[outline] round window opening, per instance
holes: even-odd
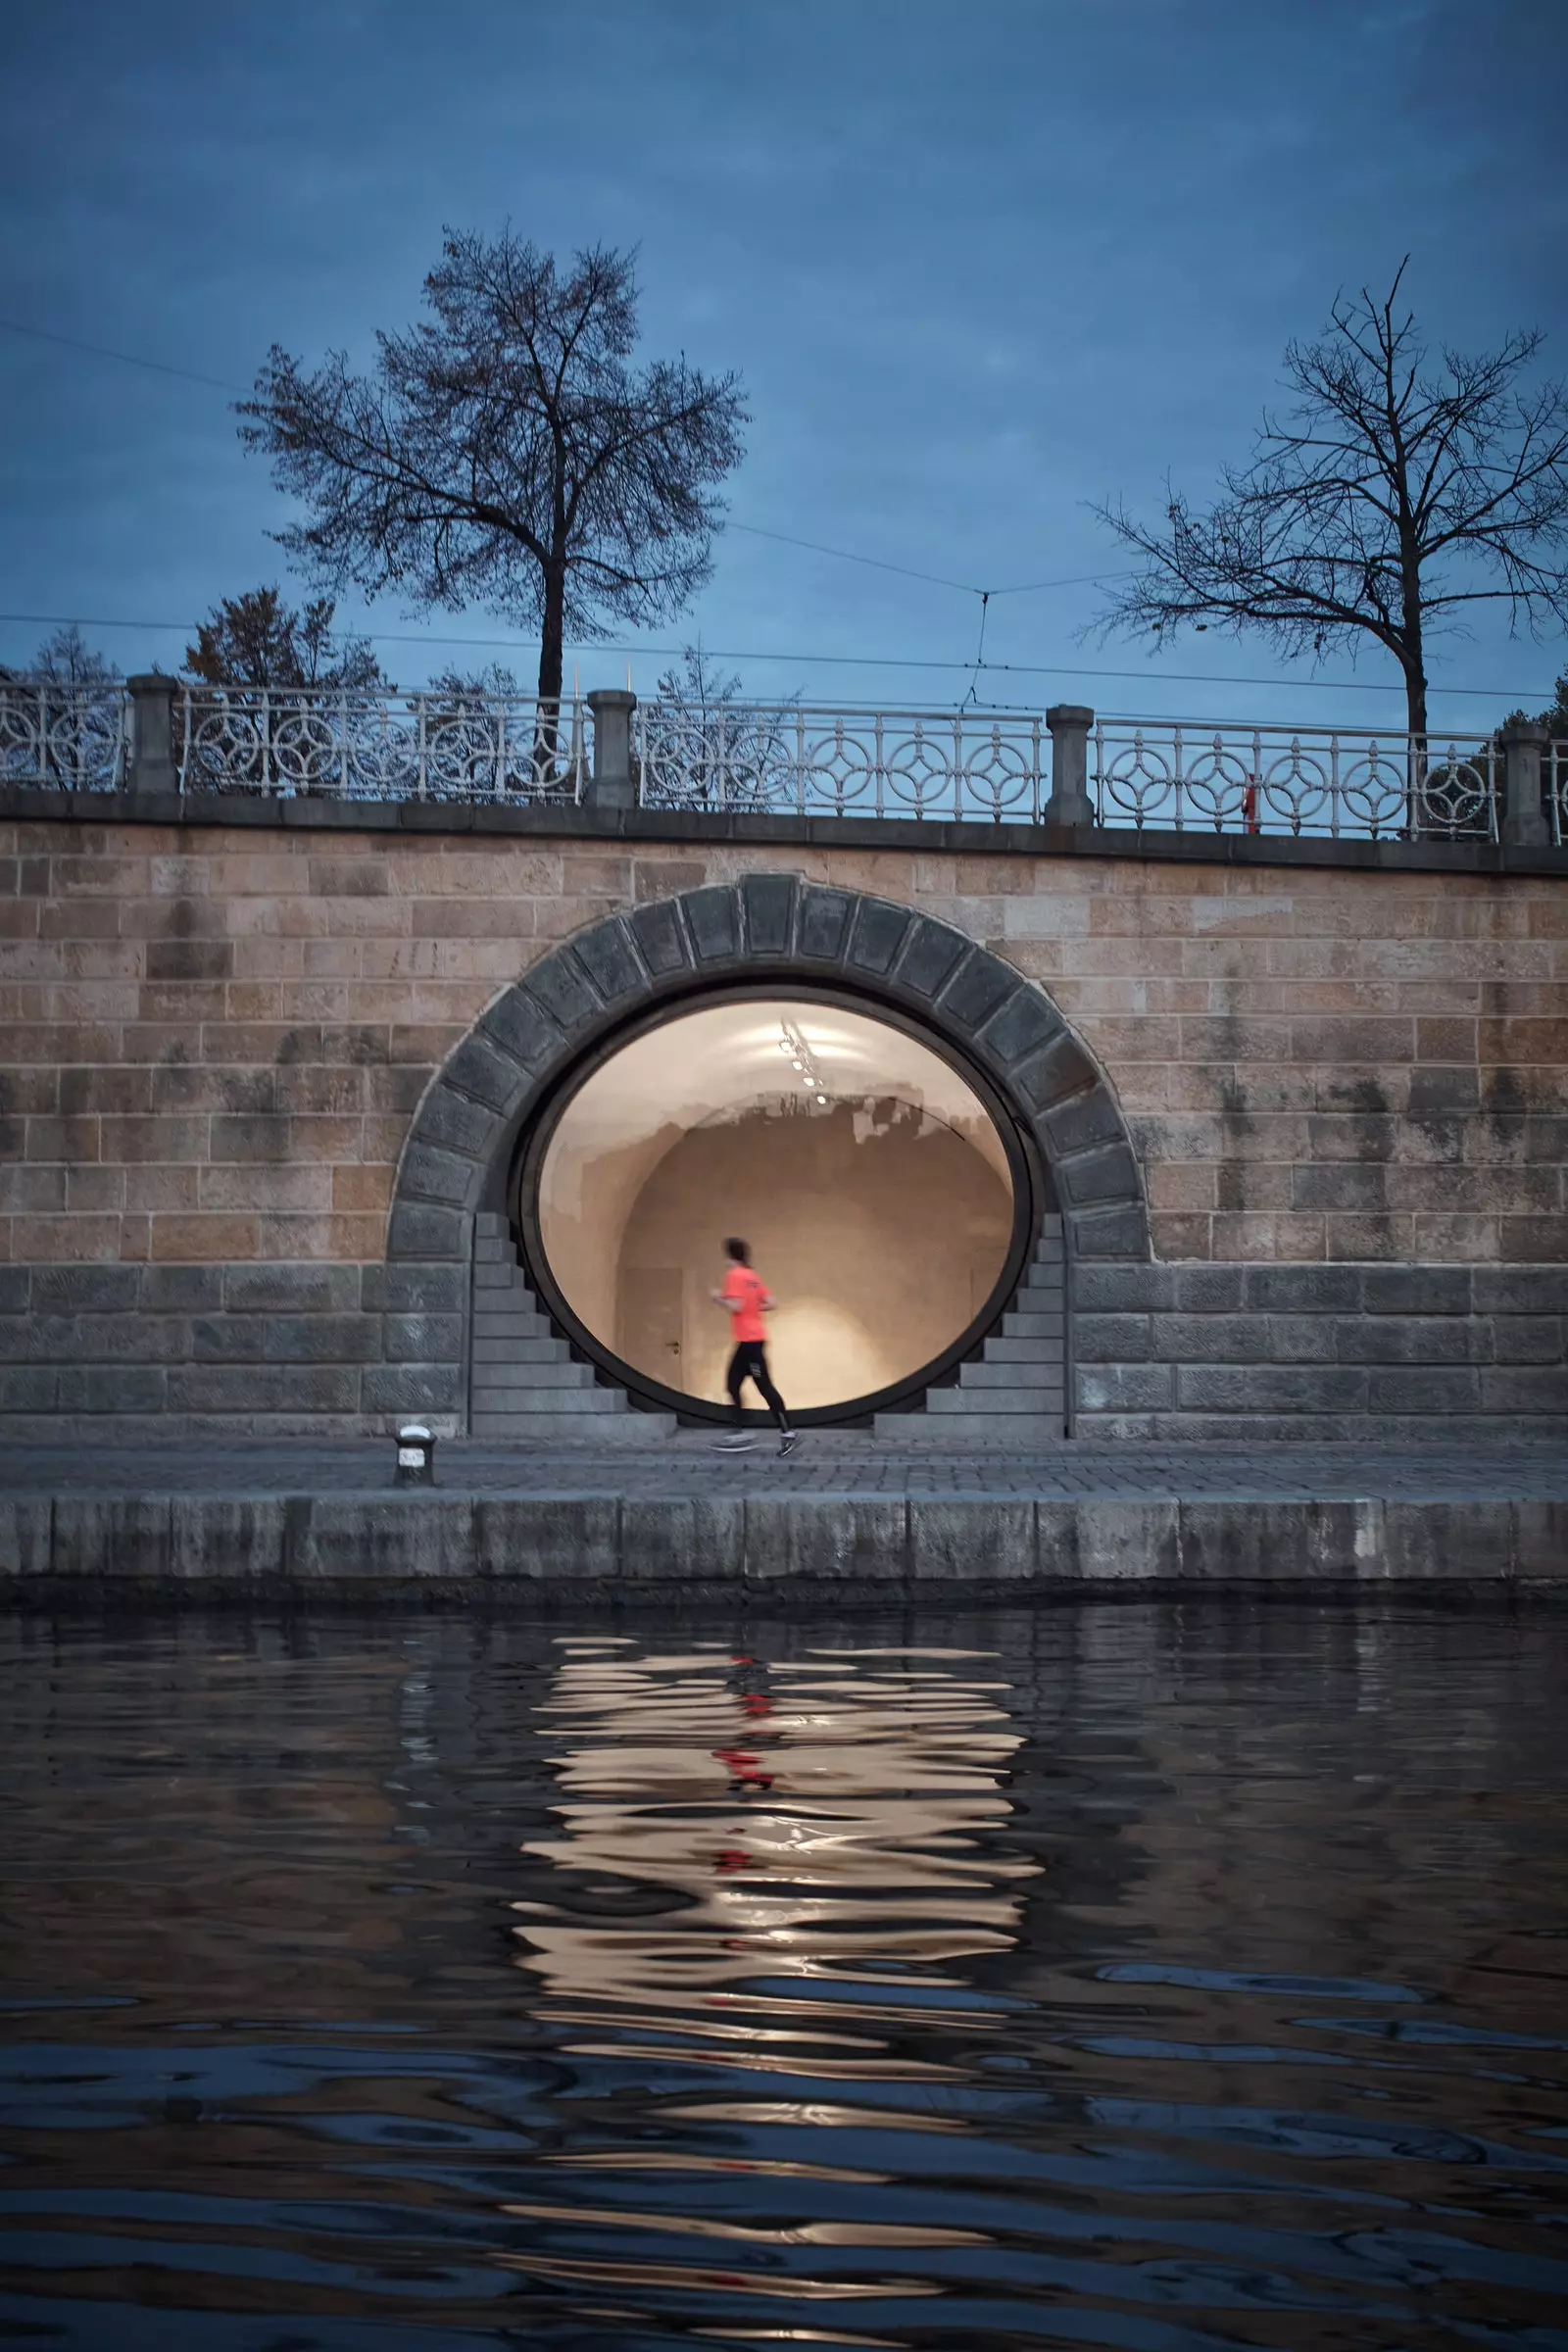
[[[1027,1242],[1029,1175],[1017,1141],[955,1063],[896,1023],[833,1003],[780,994],[720,1003],[667,1017],[609,1053],[571,1091],[524,1164],[524,1227],[532,1225],[547,1294],[610,1369],[697,1407],[720,1405],[731,1340],[729,1315],[710,1298],[726,1273],[725,1238],[742,1237],[775,1304],[765,1323],[770,1371],[791,1409],[829,1417],[910,1392],[956,1363],[989,1323],[1016,1280]]]

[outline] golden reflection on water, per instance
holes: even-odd
[[[907,2024],[907,2007],[876,1998],[876,1987],[904,1986],[912,1968],[931,1985],[955,1984],[954,1962],[1010,1948],[1019,1934],[1018,1883],[1038,1867],[1000,1848],[994,1834],[1011,1815],[1004,1781],[1019,1746],[989,1653],[857,1649],[822,1652],[774,1666],[716,1647],[653,1656],[577,1641],[563,1654],[545,1711],[562,1735],[555,1756],[560,1832],[523,1849],[564,1875],[538,1898],[515,1903],[523,1961],[581,2024],[604,2023],[607,2006],[720,2043],[743,2038],[752,2071],[796,2071],[792,2046],[810,2038],[814,2078],[909,2074],[908,2061],[880,2056],[875,2027]],[[744,2015],[723,2015],[745,1985]]]

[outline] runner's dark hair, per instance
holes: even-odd
[[[730,1238],[724,1242],[724,1248],[728,1256],[738,1264],[745,1265],[749,1263],[750,1252],[749,1245],[744,1239]]]

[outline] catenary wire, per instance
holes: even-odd
[[[979,652],[972,662],[942,662],[913,659],[714,651],[713,659],[866,667],[897,667],[972,673],[975,682],[982,670],[1021,675],[1096,677],[1107,680],[1290,687],[1319,690],[1403,694],[1402,684],[1364,685],[1360,682],[1191,673],[1138,671],[983,661],[986,612],[992,596],[1032,593],[1133,575],[1124,572],[1078,575],[989,590],[728,518],[726,528],[949,588],[981,598]],[[255,388],[0,317],[1,330],[244,396]],[[197,624],[184,622],[127,621],[70,616],[0,613],[0,623],[184,630]],[[528,650],[515,640],[363,631],[374,643]],[[1544,698],[1543,689],[1430,687],[1431,695],[1499,700],[1513,693],[1523,703]],[[684,649],[595,642],[599,651],[659,659],[679,658]]]
[[[724,528],[967,594],[983,596],[1036,593],[1062,586],[1097,584],[1103,580],[1133,576],[1124,571],[1079,575],[989,590],[911,567],[727,517]],[[0,317],[2,330],[249,398],[255,388],[53,331]]]
[[[1103,679],[1152,684],[1183,683],[1403,695],[1403,685],[1358,681],[1115,669],[1078,665],[1046,665],[1005,662],[980,664],[986,674]],[[889,667],[969,674],[977,667],[973,661],[710,648],[701,649],[716,661],[768,662],[806,666]],[[502,637],[385,632],[368,629],[352,632],[373,643],[534,653],[535,641]],[[106,618],[102,616],[0,612],[0,622],[40,626],[68,626],[188,633],[200,624],[188,621]],[[567,652],[680,660],[689,647],[594,640],[570,644]],[[1550,689],[1529,688],[1431,687],[1429,693],[1499,701],[1512,694],[1522,703],[1549,697]]]

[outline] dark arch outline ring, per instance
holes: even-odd
[[[582,1085],[627,1046],[689,1013],[727,1004],[777,1001],[781,993],[796,1001],[831,1004],[902,1031],[945,1061],[971,1089],[993,1125],[1007,1162],[1011,1222],[1003,1267],[981,1309],[945,1348],[906,1376],[875,1392],[793,1411],[801,1428],[864,1422],[879,1411],[900,1408],[955,1375],[960,1362],[980,1349],[1013,1297],[1037,1240],[1043,1206],[1051,1204],[1051,1189],[1032,1142],[988,1075],[929,1027],[895,1006],[850,990],[798,979],[787,987],[760,979],[689,990],[648,1008],[592,1046],[565,1070],[526,1122],[510,1186],[511,1220],[531,1288],[573,1348],[639,1403],[700,1422],[723,1422],[728,1416],[722,1403],[660,1382],[620,1358],[576,1313],[553,1273],[543,1239],[537,1195],[544,1161],[561,1120]]]

